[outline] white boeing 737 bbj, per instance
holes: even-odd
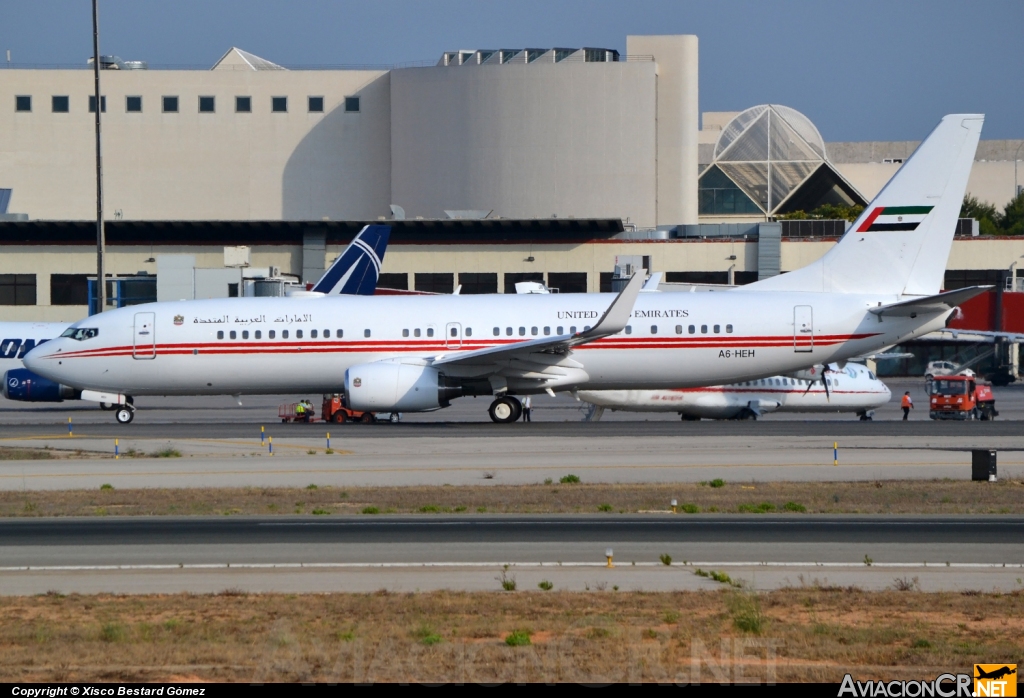
[[[123,424],[132,421],[134,409],[123,396],[323,392],[346,392],[349,407],[363,411],[428,411],[447,406],[452,398],[467,395],[494,395],[489,414],[495,422],[513,422],[521,414],[517,395],[559,391],[680,388],[729,383],[798,372],[810,366],[844,361],[940,329],[958,304],[984,290],[977,287],[939,293],[983,120],[982,115],[951,115],[944,118],[842,238],[821,260],[800,269],[723,293],[638,293],[644,278],[636,275],[620,294],[325,297],[277,299],[253,298],[156,303],[104,312],[76,323],[61,336],[27,353],[24,364],[42,376],[81,389],[82,398],[122,404],[115,417]]]

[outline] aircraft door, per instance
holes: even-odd
[[[814,344],[813,315],[812,307],[805,305],[794,306],[794,352],[813,352]]]
[[[155,328],[155,313],[149,312],[135,313],[134,320],[134,330],[133,359],[154,359],[156,355]]]
[[[448,323],[446,327],[445,340],[445,346],[448,348],[460,348],[462,344],[462,327],[460,323]]]

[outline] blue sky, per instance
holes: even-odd
[[[370,3],[347,0],[100,0],[101,51],[158,65],[210,66],[232,44],[284,65],[392,64],[435,59],[446,49],[601,46],[625,51],[626,34],[697,34],[700,40],[700,111],[729,111],[767,102],[786,104],[808,114],[827,140],[918,140],[946,113],[958,111],[987,113],[983,139],[1024,138],[1024,39],[1024,3],[1020,0],[929,1],[745,0],[503,0],[376,0]],[[0,51],[11,49],[13,64],[83,64],[91,52],[90,0],[45,0],[21,2],[7,1],[0,23]]]

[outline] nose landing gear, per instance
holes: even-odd
[[[517,421],[522,415],[522,406],[518,399],[514,397],[505,395],[496,399],[491,404],[488,411],[490,418],[496,423],[511,423]]]

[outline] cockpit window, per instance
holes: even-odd
[[[873,380],[877,380],[876,376],[873,372],[869,371],[868,372],[868,373],[870,380],[875,381]]]
[[[61,336],[64,337],[68,337],[80,341],[91,339],[98,335],[98,328],[75,328],[73,327],[66,330]]]

